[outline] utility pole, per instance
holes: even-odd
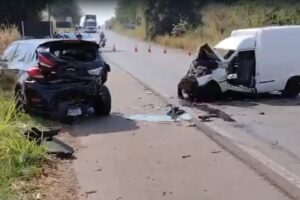
[[[48,17],[48,21],[52,20],[51,19],[50,10],[49,4],[47,4],[47,9]]]

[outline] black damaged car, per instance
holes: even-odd
[[[17,107],[29,113],[36,113],[50,116],[51,118],[66,122],[72,122],[76,118],[94,113],[96,115],[109,116],[111,109],[111,98],[110,91],[105,85],[110,67],[103,59],[100,53],[98,44],[92,42],[80,40],[48,39],[35,39],[33,40],[22,40],[14,42],[7,48],[2,57],[1,62],[3,68],[12,71],[16,74],[16,78],[15,95]]]

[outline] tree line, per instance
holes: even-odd
[[[16,1],[10,0],[0,0],[0,24],[11,24],[20,25],[21,21],[32,20],[40,20],[41,16],[41,10],[49,9],[52,15],[58,17],[62,17],[71,16],[75,21],[79,21],[80,14],[80,10],[77,5],[77,1],[73,0],[20,0]]]
[[[122,24],[139,21],[138,10],[142,11],[146,26],[147,38],[152,39],[158,35],[170,34],[174,27],[174,25],[179,23],[183,20],[187,22],[190,29],[194,28],[202,24],[202,17],[200,12],[201,8],[209,4],[215,3],[229,5],[235,5],[247,2],[247,0],[119,0],[119,2],[116,11],[116,20]],[[298,0],[252,0],[257,2],[257,7],[261,4],[273,6],[275,4],[292,4]]]

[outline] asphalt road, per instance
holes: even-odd
[[[73,134],[80,145],[75,154],[74,167],[80,187],[80,200],[99,200],[160,200],[164,199],[175,200],[254,200],[288,200],[289,198],[242,162],[223,149],[209,138],[187,122],[156,123],[152,122],[133,121],[125,118],[132,115],[141,114],[165,114],[168,109],[162,99],[154,94],[127,73],[117,66],[112,64],[112,71],[107,84],[111,91],[113,103],[113,112],[109,118],[88,118],[78,122],[73,127]]]
[[[208,106],[221,110],[231,116],[236,122],[232,123],[219,119],[215,119],[207,124],[215,129],[219,130],[222,134],[238,143],[256,150],[280,165],[297,177],[296,178],[300,177],[300,147],[299,143],[300,139],[300,128],[299,124],[300,108],[300,98],[292,100],[284,99],[277,95],[272,95],[259,98],[247,97],[217,102]],[[180,50],[167,49],[167,54],[163,53],[164,47],[139,41],[122,36],[110,31],[105,31],[108,41],[107,47],[103,49],[103,54],[109,62],[125,70],[165,98],[171,102],[178,103],[176,95],[177,83],[186,72],[193,58],[188,55],[188,53]],[[192,112],[199,114],[206,113],[198,109],[193,109]],[[137,44],[138,52],[133,51]],[[116,52],[112,51],[114,44],[116,48]],[[149,45],[151,45],[151,53],[148,52]]]

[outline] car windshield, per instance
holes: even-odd
[[[224,49],[220,49],[214,48],[214,49],[220,56],[226,60],[230,58],[231,56],[235,51],[234,50]]]

